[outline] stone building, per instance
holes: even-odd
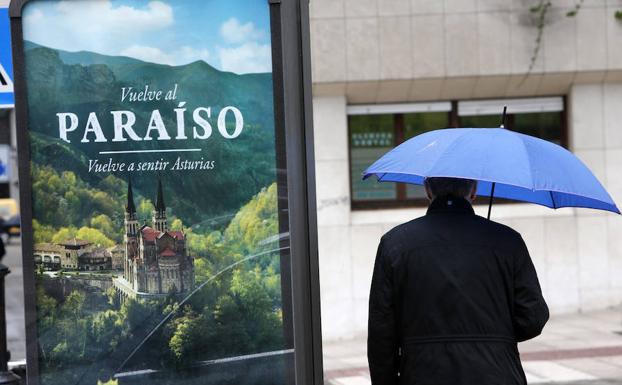
[[[425,204],[420,188],[359,180],[362,170],[391,147],[419,133],[448,126],[498,127],[503,106],[508,104],[509,128],[559,143],[582,159],[609,191],[618,205],[622,205],[622,131],[619,114],[622,101],[622,22],[613,15],[622,8],[621,1],[585,1],[575,17],[566,16],[576,2],[553,0],[546,16],[539,52],[534,56],[538,35],[537,14],[529,10],[537,2],[522,0],[310,0],[315,153],[323,338],[330,340],[366,335],[368,296],[376,249],[381,235],[398,224],[425,214]],[[553,314],[601,309],[622,303],[622,217],[592,210],[567,208],[554,210],[526,203],[506,203],[493,206],[492,219],[509,225],[521,233],[533,257],[545,296]],[[475,206],[477,214],[486,216],[486,204]]]
[[[117,270],[123,270],[124,266],[125,256],[125,247],[122,245],[115,245],[115,246],[108,248],[107,251],[111,256],[112,269]]]
[[[193,258],[189,256],[186,247],[186,239],[183,231],[172,231],[168,229],[166,213],[161,182],[158,180],[157,196],[152,218],[152,226],[139,226],[134,203],[131,181],[128,185],[127,202],[125,213],[125,234],[124,238],[125,254],[123,277],[115,280],[115,284],[124,294],[133,298],[138,297],[155,297],[175,293],[181,293],[189,291],[194,286],[194,267]]]
[[[47,270],[54,271],[63,269],[64,270],[95,271],[110,270],[112,267],[112,258],[110,253],[104,248],[92,245],[90,242],[74,238],[58,244],[46,243],[36,244],[34,248],[34,256],[35,264],[41,264]]]
[[[78,256],[78,262],[79,270],[84,271],[93,271],[112,270],[112,257],[105,248],[97,247],[91,247],[85,251],[85,252]]]
[[[35,244],[33,252],[34,262],[36,266],[41,266],[44,270],[53,271],[59,270],[68,266],[73,266],[66,258],[62,258],[64,255],[64,249],[59,245],[48,243],[38,243],[40,244]],[[77,260],[75,266],[77,267]]]

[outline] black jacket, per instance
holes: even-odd
[[[451,384],[490,385],[504,385],[527,384],[520,361],[517,343],[538,336],[550,316],[533,265],[521,235],[508,227],[475,215],[471,206],[465,199],[446,197],[435,199],[428,210],[427,215],[396,227],[382,237],[376,259],[370,292],[368,335],[368,358],[372,384],[433,385]]]

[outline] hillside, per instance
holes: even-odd
[[[70,169],[82,180],[93,186],[107,174],[88,174],[88,159],[108,160],[98,152],[125,150],[153,150],[173,148],[202,148],[201,153],[184,153],[184,159],[198,160],[202,157],[216,161],[216,169],[208,171],[169,172],[162,175],[165,195],[172,210],[189,225],[207,220],[212,217],[236,212],[242,204],[275,180],[274,123],[272,78],[270,74],[238,75],[217,70],[205,62],[197,62],[177,67],[148,63],[125,57],[113,57],[90,52],[65,52],[27,43],[26,53],[30,130],[36,134],[33,144],[33,160],[36,164],[50,166],[60,172]],[[135,130],[140,135],[145,133],[153,110],[160,110],[165,126],[172,137],[177,133],[177,122],[174,110],[180,102],[186,102],[186,133],[192,133],[192,111],[198,107],[211,107],[214,132],[208,140],[192,139],[192,135],[182,142],[136,141],[112,142],[112,111],[131,110],[136,116]],[[239,138],[232,140],[223,139],[216,130],[216,117],[221,108],[231,105],[236,106],[244,113],[244,129]],[[121,103],[121,91],[124,86],[142,90],[147,84],[152,89],[170,90],[176,83],[178,88],[178,100],[135,103]],[[82,134],[90,112],[95,112],[108,139],[107,143],[81,143]],[[59,140],[57,112],[74,112],[79,118],[79,129],[70,135],[71,144]],[[148,197],[154,194],[155,172],[132,175],[133,183],[141,194]],[[115,161],[126,162],[164,159],[173,162],[178,154],[115,154]],[[115,175],[126,181],[128,176],[122,173]]]

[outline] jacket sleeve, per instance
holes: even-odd
[[[398,385],[399,357],[399,340],[397,328],[395,295],[393,289],[391,268],[383,249],[383,240],[378,248],[372,280],[369,302],[369,308],[367,352],[372,385]]]
[[[514,264],[514,311],[513,320],[515,335],[518,343],[535,337],[539,335],[549,318],[549,312],[548,307],[542,295],[541,289],[535,269],[525,244],[521,236],[519,243]]]

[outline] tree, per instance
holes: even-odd
[[[225,231],[225,242],[234,250],[242,254],[253,254],[276,240],[279,233],[278,224],[278,211],[277,207],[278,203],[276,182],[265,188],[249,202],[241,208]]]
[[[118,238],[118,231],[115,231],[114,225],[111,220],[108,216],[104,214],[100,214],[100,215],[93,217],[90,222],[91,227],[98,230],[104,234],[107,238],[114,239]]]
[[[151,217],[154,206],[150,199],[141,198],[143,199],[140,199],[139,203],[137,207],[137,217],[139,221],[148,221]]]
[[[91,330],[94,341],[102,348],[106,349],[105,353],[112,352],[118,346],[122,331],[123,321],[118,312],[112,310],[108,310],[97,314],[93,318]]]
[[[247,354],[261,350],[278,349],[283,347],[283,341],[282,322],[280,309],[274,307],[269,295],[264,285],[260,269],[256,269],[250,271],[241,269],[234,271],[229,292],[220,297],[213,313],[216,324],[215,340],[211,345],[228,354]]]
[[[195,360],[207,349],[208,345],[207,341],[210,335],[210,329],[207,321],[204,315],[197,315],[191,309],[187,309],[184,315],[176,320],[174,332],[169,342],[169,348],[177,364],[191,363]]]
[[[176,218],[171,222],[170,229],[170,230],[177,231],[182,231],[183,229],[183,223],[180,218]]]
[[[57,231],[52,238],[52,242],[58,244],[63,243],[71,239],[76,238],[77,229],[74,227],[63,227]]]
[[[152,307],[146,302],[142,300],[131,300],[131,299],[124,302],[120,310],[127,326],[127,329],[130,333],[140,328],[144,328],[146,323],[147,319],[152,315],[153,311]]]
[[[54,229],[50,226],[43,225],[34,218],[32,222],[33,230],[34,242],[36,243],[51,242],[54,235]]]
[[[84,240],[98,246],[105,247],[110,247],[115,245],[115,242],[110,239],[100,231],[96,229],[87,227],[82,227],[77,231],[76,236],[79,239]]]
[[[86,299],[86,295],[82,292],[77,290],[74,290],[67,296],[64,303],[62,307],[62,311],[67,314],[72,316],[76,320],[82,319]]]

